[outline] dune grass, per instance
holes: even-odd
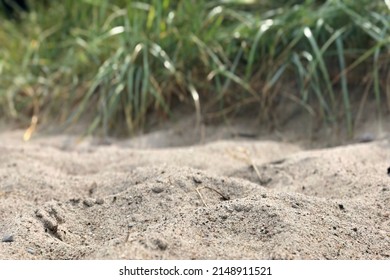
[[[192,105],[199,119],[210,113],[222,117],[245,111],[248,106],[257,108],[259,118],[265,122],[274,117],[275,108],[289,102],[301,104],[303,110],[331,125],[343,121],[352,136],[355,117],[361,113],[353,101],[373,98],[378,103],[378,113],[385,103],[390,105],[390,1],[347,0],[265,1],[234,0],[196,1],[68,0],[52,2],[44,6],[41,1],[30,1],[31,12],[22,16],[20,21],[0,19],[0,114],[6,118],[17,120],[26,125],[51,122],[68,125],[87,118],[90,122],[89,133],[124,135],[132,134],[145,127],[148,117],[168,119],[176,106]]]

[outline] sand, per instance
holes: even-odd
[[[244,259],[390,259],[390,179],[388,175],[390,144],[388,137],[368,137],[364,134],[360,140],[330,147],[322,142],[318,145],[307,145],[293,137],[283,137],[279,132],[270,137],[230,127],[208,127],[195,129],[196,124],[187,124],[185,129],[164,129],[131,139],[83,139],[70,135],[54,135],[36,134],[28,143],[22,140],[23,131],[8,129],[0,133],[0,255],[0,259]]]

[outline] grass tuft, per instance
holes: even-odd
[[[312,0],[268,1],[220,0],[180,1],[84,0],[80,1],[68,0],[44,5],[45,1],[30,1],[31,12],[22,14],[18,21],[0,17],[0,112],[5,118],[17,120],[24,124],[53,122],[70,125],[87,119],[90,124],[88,133],[131,135],[145,128],[149,117],[167,119],[172,117],[174,106],[192,105],[198,121],[209,115],[227,117],[251,107],[256,107],[261,120],[268,121],[274,117],[275,108],[285,105],[286,100],[292,100],[311,116],[322,119],[327,125],[336,126],[343,120],[349,135],[353,134],[354,120],[361,110],[352,102],[363,100],[366,94],[377,102],[379,113],[383,99],[390,105],[389,79],[390,43],[390,10],[387,1]]]

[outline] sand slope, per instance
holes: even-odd
[[[0,236],[0,259],[7,259],[390,259],[390,179],[388,175],[390,144],[386,139],[369,143],[306,151],[297,145],[273,141],[243,140],[220,140],[196,146],[156,148],[146,145],[141,149],[138,140],[114,142],[110,145],[98,145],[91,139],[76,145],[75,139],[68,136],[38,137],[27,143],[21,141],[21,132],[5,132],[0,135]]]

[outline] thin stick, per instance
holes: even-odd
[[[230,197],[223,194],[217,190],[213,188],[206,186],[202,187],[205,188],[206,188],[215,192],[221,196],[224,200],[230,200]]]
[[[127,234],[125,239],[125,243],[127,243],[129,240],[130,235],[130,231],[128,228]]]
[[[209,207],[208,206],[203,198],[203,197],[200,192],[199,190],[201,189],[197,188],[196,189],[196,190],[203,203],[205,207]]]
[[[245,162],[249,165],[254,169],[257,176],[260,182],[261,185],[262,183],[263,185],[264,181],[261,176],[260,173],[253,160],[250,156],[248,151],[246,148],[242,148],[237,152],[242,154],[242,156],[240,155],[236,155],[238,154],[230,151],[231,150],[226,151],[232,156],[237,159],[241,160]]]
[[[264,181],[263,180],[258,169],[254,163],[252,159],[252,158],[249,157],[250,161],[250,163],[252,167],[255,171],[261,184],[263,184]]]

